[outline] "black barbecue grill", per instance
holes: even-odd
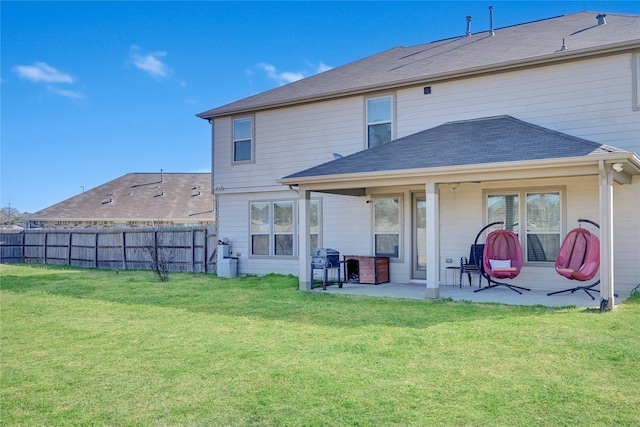
[[[324,291],[329,281],[329,270],[335,270],[337,281],[339,288],[342,288],[342,281],[341,283],[339,252],[333,249],[323,248],[313,248],[312,252],[311,273],[311,286],[313,289],[314,277],[314,270],[322,270],[322,287]]]

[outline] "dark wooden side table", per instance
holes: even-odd
[[[369,256],[344,255],[345,281],[356,283],[371,284],[377,285],[377,284],[389,282],[389,257]]]

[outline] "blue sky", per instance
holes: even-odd
[[[489,4],[494,6],[494,24],[497,28],[584,10],[640,14],[640,1],[565,1],[343,2],[224,2],[210,1],[188,2],[0,2],[1,26],[1,141],[0,206],[15,208],[22,212],[35,212],[130,172],[210,172],[210,127],[206,121],[196,118],[195,114],[400,45],[414,45],[465,34],[467,14],[473,16],[472,33],[489,29]]]

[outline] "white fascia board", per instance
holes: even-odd
[[[640,159],[636,153],[612,153],[599,155],[543,160],[529,160],[525,161],[451,166],[433,168],[384,171],[291,178],[283,178],[276,181],[283,185],[294,185],[303,186],[309,190],[327,188],[327,184],[331,184],[331,188],[349,188],[355,186],[371,186],[371,181],[380,180],[385,186],[392,185],[399,185],[420,184],[424,182],[425,177],[438,177],[438,183],[464,181],[465,176],[470,181],[557,177],[588,175],[599,174],[599,160],[604,160],[606,164],[613,164],[619,162],[629,166],[627,172],[630,176],[640,174]]]

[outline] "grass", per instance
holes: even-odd
[[[640,384],[640,297],[635,295],[611,313],[575,308],[530,307],[443,301],[432,302],[344,296],[296,291],[297,278],[277,275],[228,279],[202,274],[173,274],[168,283],[159,283],[150,272],[85,270],[61,267],[1,265],[1,331],[0,424],[5,425],[115,425],[119,426],[186,425],[277,426],[534,425],[640,425]]]

